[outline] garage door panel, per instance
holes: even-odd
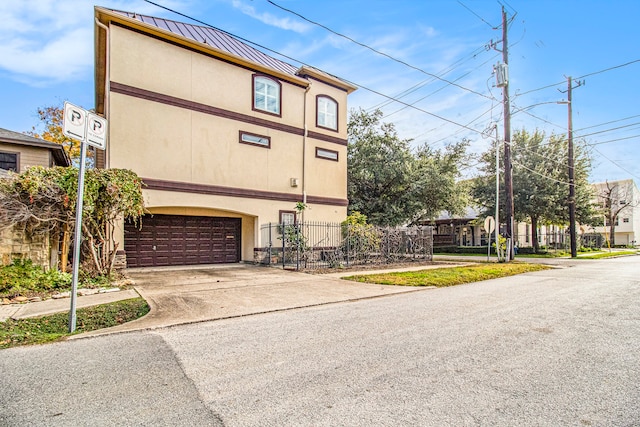
[[[239,218],[204,217],[200,216],[155,215],[142,217],[142,229],[131,223],[125,223],[125,248],[128,267],[172,265],[184,265],[240,262],[240,244],[241,222]]]

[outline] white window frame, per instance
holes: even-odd
[[[267,76],[261,75],[254,75],[253,80],[253,99],[252,106],[253,110],[264,112],[275,115],[281,116],[281,84],[276,80]]]
[[[333,161],[338,162],[339,160],[339,155],[338,151],[328,149],[319,147],[316,147],[316,151],[315,153],[317,158]]]
[[[336,131],[338,130],[338,102],[334,99],[326,95],[318,95],[316,104],[317,104],[316,126],[318,127]]]
[[[265,148],[271,148],[271,138],[267,136],[260,135],[249,132],[243,131],[239,131],[239,142],[243,144],[247,144]]]

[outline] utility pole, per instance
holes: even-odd
[[[576,221],[576,208],[575,187],[574,164],[573,126],[572,121],[572,78],[570,75],[567,79],[567,94],[568,116],[568,166],[569,188],[569,196],[568,200],[569,210],[569,225],[570,243],[571,257],[576,259],[577,255]],[[576,87],[582,86],[583,82],[578,81]]]
[[[504,157],[505,179],[505,218],[507,243],[507,250],[505,256],[505,261],[511,261],[514,257],[514,226],[513,219],[514,215],[513,194],[512,164],[511,159],[511,128],[510,123],[511,115],[510,110],[509,83],[508,78],[503,88],[504,129]],[[503,5],[502,7],[502,28],[503,32],[502,41],[502,46],[503,62],[508,70],[508,27],[507,14]]]

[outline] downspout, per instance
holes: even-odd
[[[305,90],[304,94],[303,117],[303,141],[302,164],[302,188],[303,204],[307,204],[306,181],[306,145],[308,133],[307,116],[307,95],[311,87],[311,81]],[[304,222],[304,211],[303,209],[301,221]]]
[[[105,119],[109,120],[109,104],[110,82],[110,48],[109,27],[108,27],[100,22],[96,16],[95,21],[96,25],[105,30],[105,70],[104,93],[104,115]],[[105,169],[109,167],[110,163],[109,154],[109,149],[104,150],[105,160]],[[107,144],[110,144],[109,134],[111,126],[107,126]]]

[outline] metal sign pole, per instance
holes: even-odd
[[[84,182],[86,155],[86,144],[83,139],[81,142],[81,155],[79,169],[78,185],[76,209],[75,232],[72,278],[71,303],[69,318],[69,333],[73,333],[76,328],[76,303],[78,283],[79,264],[81,249],[82,214],[83,208]]]

